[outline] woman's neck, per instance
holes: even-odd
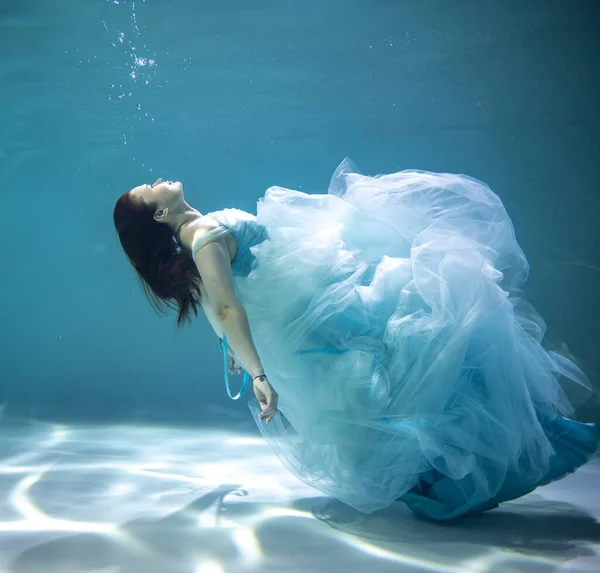
[[[173,230],[176,239],[180,244],[185,243],[187,238],[192,236],[195,223],[201,219],[203,215],[198,211],[190,207],[183,212],[175,217],[170,226]]]

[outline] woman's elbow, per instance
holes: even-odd
[[[231,303],[229,304],[224,304],[220,305],[215,308],[215,314],[219,322],[224,322],[230,315],[245,311],[244,310],[240,303]]]

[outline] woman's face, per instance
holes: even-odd
[[[160,178],[152,185],[147,184],[141,185],[131,190],[130,194],[142,199],[146,204],[161,208],[170,204],[178,200],[183,200],[183,188],[181,183],[169,181],[165,182]]]

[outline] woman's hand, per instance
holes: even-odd
[[[260,419],[270,423],[277,411],[278,401],[278,395],[268,381],[266,376],[262,375],[254,378],[253,383],[254,392],[256,397],[259,402],[262,411],[259,415]]]
[[[230,375],[237,374],[241,374],[243,369],[229,348],[228,355],[228,370]]]

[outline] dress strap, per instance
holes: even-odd
[[[217,240],[217,239],[230,232],[228,228],[221,225],[216,228],[198,236],[198,237],[194,242],[192,246],[192,254],[194,258],[200,249],[208,244]]]

